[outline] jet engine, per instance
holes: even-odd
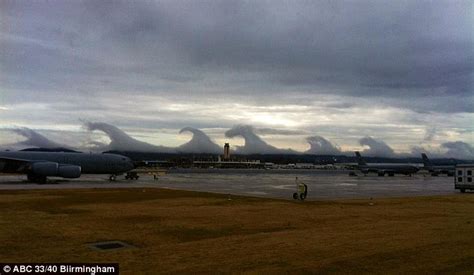
[[[80,177],[81,173],[81,167],[76,165],[60,165],[58,169],[58,176],[66,178],[76,178]]]
[[[32,170],[33,174],[41,176],[55,176],[67,178],[75,178],[80,177],[81,173],[81,167],[74,165],[61,165],[55,162],[37,162],[32,164]]]
[[[59,164],[54,162],[37,162],[32,164],[32,172],[37,175],[46,176],[56,176],[58,172]]]

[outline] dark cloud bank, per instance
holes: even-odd
[[[12,88],[32,84],[31,88],[55,90],[81,84],[81,90],[87,90],[83,83],[100,83],[101,88],[120,91],[135,90],[157,93],[184,83],[212,84],[201,91],[200,96],[224,95],[237,96],[233,91],[243,84],[251,89],[239,89],[239,93],[251,95],[258,101],[272,94],[271,101],[285,102],[285,97],[276,96],[296,91],[307,97],[328,93],[347,97],[347,105],[354,98],[363,98],[377,103],[424,112],[440,112],[444,113],[473,112],[474,51],[472,29],[472,3],[467,1],[229,1],[216,1],[44,1],[2,1],[4,31],[8,34],[2,39],[3,50],[0,57],[6,68],[5,85]],[[29,81],[20,82],[17,75],[28,75]],[[177,91],[180,96],[196,96]],[[219,92],[209,86],[218,87]]]

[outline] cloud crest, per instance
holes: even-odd
[[[12,129],[13,132],[26,138],[27,139],[16,144],[19,146],[40,147],[43,148],[57,148],[61,147],[65,148],[67,147],[63,145],[55,142],[49,139],[37,132],[31,129],[25,127],[21,127],[23,128]]]
[[[104,132],[111,140],[110,144],[106,145],[100,144],[93,144],[96,148],[94,149],[101,151],[115,150],[120,151],[152,152],[169,153],[173,153],[175,152],[174,148],[169,148],[169,147],[153,145],[136,139],[130,136],[122,130],[115,126],[107,123],[101,122],[85,122],[84,127],[89,131],[94,131],[96,130]]]
[[[370,147],[368,148],[363,150],[361,153],[368,156],[389,157],[395,157],[396,155],[393,149],[383,141],[381,140],[377,140],[371,137],[364,137],[359,140],[360,145]]]
[[[21,127],[8,130],[14,133],[27,139],[14,143],[0,145],[0,148],[4,149],[13,150],[19,150],[29,148],[42,148],[51,149],[55,148],[74,149],[73,147],[55,142],[36,131],[25,127]]]
[[[306,140],[309,144],[310,145],[310,149],[305,152],[306,154],[325,155],[336,155],[341,154],[341,150],[337,147],[333,145],[330,141],[321,136],[310,136],[312,137],[307,137]]]
[[[218,154],[222,152],[221,148],[215,143],[202,131],[198,129],[191,127],[186,127],[181,129],[179,133],[189,132],[193,134],[192,139],[188,142],[184,144],[179,146],[177,149],[178,152],[189,153],[207,153]]]
[[[237,146],[236,153],[241,154],[294,154],[298,152],[290,149],[280,149],[273,146],[269,144],[264,141],[255,133],[256,131],[254,127],[250,125],[241,125],[236,125],[232,128],[225,132],[225,136],[231,138],[237,137],[239,136],[243,138],[245,142],[244,146]]]

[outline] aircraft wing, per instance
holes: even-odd
[[[13,173],[17,172],[18,173],[24,173],[28,171],[31,167],[31,160],[30,160],[11,158],[0,157],[0,172],[4,172]]]

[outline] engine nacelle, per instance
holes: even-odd
[[[60,165],[58,169],[58,176],[66,178],[76,178],[80,177],[81,173],[81,168],[80,166],[72,165]]]
[[[36,175],[43,176],[55,176],[67,178],[76,178],[80,177],[81,173],[81,167],[74,165],[61,165],[55,162],[37,162],[32,164],[32,173]]]
[[[54,162],[37,162],[32,164],[32,170],[33,174],[39,175],[42,176],[56,176],[58,173],[59,164]]]

